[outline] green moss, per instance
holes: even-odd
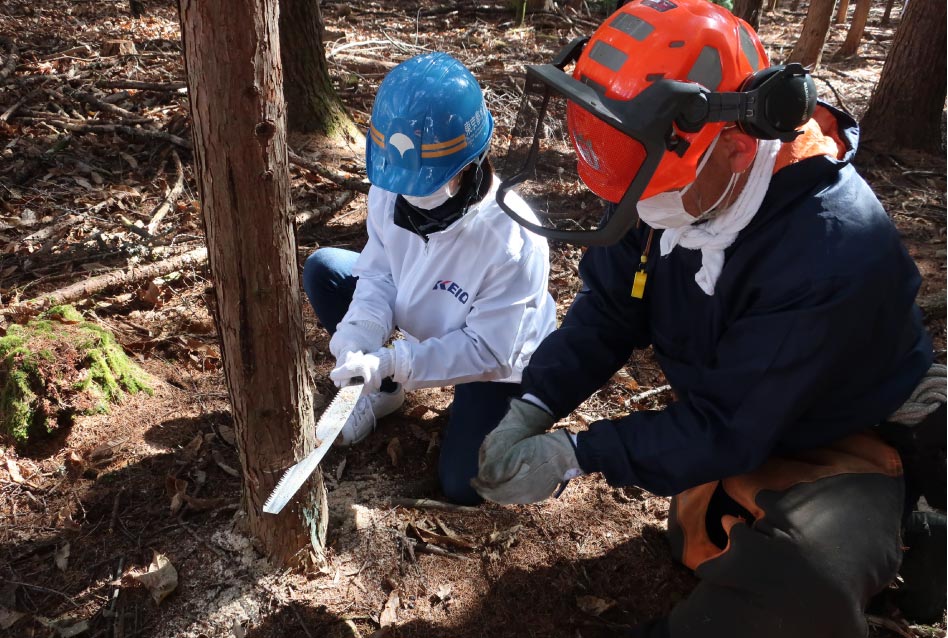
[[[47,318],[60,320],[75,323],[83,322],[83,318],[81,314],[71,306],[67,305],[60,305],[50,308],[42,315]]]
[[[18,444],[25,443],[31,435],[55,429],[62,420],[69,421],[73,415],[107,412],[110,404],[119,401],[126,393],[153,392],[148,375],[130,360],[108,330],[86,320],[71,306],[56,306],[25,325],[13,325],[0,340],[0,434],[6,433]],[[56,405],[51,405],[54,396]]]

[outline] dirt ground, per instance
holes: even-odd
[[[86,316],[111,329],[133,358],[153,376],[155,393],[128,397],[108,414],[80,417],[73,426],[24,449],[0,444],[0,636],[312,638],[326,636],[467,637],[605,637],[668,610],[695,586],[692,574],[672,560],[664,536],[668,500],[636,489],[612,489],[597,475],[574,480],[560,498],[538,505],[455,512],[394,506],[391,498],[439,498],[436,477],[438,431],[446,420],[451,390],[420,390],[361,447],[331,450],[323,464],[332,509],[325,565],[307,574],[272,569],[243,534],[237,457],[215,329],[207,304],[214,291],[199,259],[163,276],[85,296],[76,305]],[[36,298],[100,274],[129,271],[200,247],[203,239],[187,140],[186,95],[177,88],[183,73],[176,8],[171,1],[145,0],[141,18],[130,17],[127,3],[0,0],[0,53],[6,61],[13,41],[20,58],[0,90],[0,129],[0,308]],[[483,84],[502,139],[514,120],[524,64],[546,61],[564,42],[593,30],[606,14],[600,4],[584,1],[581,9],[529,16],[521,27],[507,3],[417,3],[395,0],[387,3],[321,2],[333,80],[359,125],[365,128],[377,84],[392,65],[423,50],[447,50],[468,65]],[[941,362],[945,362],[945,157],[863,148],[856,162],[890,212],[925,279],[919,298]],[[292,182],[301,260],[320,245],[360,248],[364,241],[365,196],[318,175],[294,167]],[[874,8],[857,58],[832,59],[847,30],[834,26],[823,64],[815,73],[823,100],[862,114],[898,23],[898,7],[889,26],[880,25],[881,9]],[[568,425],[575,430],[596,419],[664,405],[663,376],[646,352],[575,412]],[[807,5],[792,13],[787,7],[764,15],[760,33],[774,61],[780,61],[794,44]],[[576,288],[577,247],[554,244],[552,290],[563,312]],[[944,627],[910,627],[884,605],[869,618],[875,636],[945,636]],[[306,333],[318,371],[317,391],[330,394],[328,337],[306,307]],[[177,571],[177,587],[158,604],[138,578],[159,555]],[[357,158],[337,168],[357,180],[364,174]],[[128,80],[155,83],[150,89],[132,88]]]

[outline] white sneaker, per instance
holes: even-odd
[[[362,441],[375,429],[377,421],[397,410],[404,403],[405,395],[403,387],[400,383],[394,392],[378,392],[365,395],[361,397],[341,430],[337,444],[344,447],[354,445]]]

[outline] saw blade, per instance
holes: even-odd
[[[316,447],[305,458],[286,470],[263,506],[263,513],[278,514],[311,475],[335,440],[361,396],[364,388],[363,383],[345,387],[339,390],[318,420],[315,433]]]

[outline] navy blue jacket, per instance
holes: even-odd
[[[597,421],[577,438],[577,458],[585,472],[601,471],[611,485],[638,485],[656,494],[669,495],[706,482],[751,471],[771,456],[822,446],[878,423],[904,403],[933,360],[932,346],[914,302],[921,276],[876,197],[850,164],[859,137],[856,123],[843,113],[831,109],[847,151],[841,160],[816,155],[775,172],[759,212],[726,252],[726,261],[713,296],[706,295],[693,280],[701,265],[700,252],[679,247],[659,258],[657,230],[648,263],[648,278],[643,300],[629,296],[649,228],[641,224],[616,245],[590,248],[579,265],[583,285],[560,327],[543,341],[523,375],[524,392],[538,396],[562,419],[626,364],[634,349],[651,346],[678,399],[662,411],[636,411],[621,419]]]

